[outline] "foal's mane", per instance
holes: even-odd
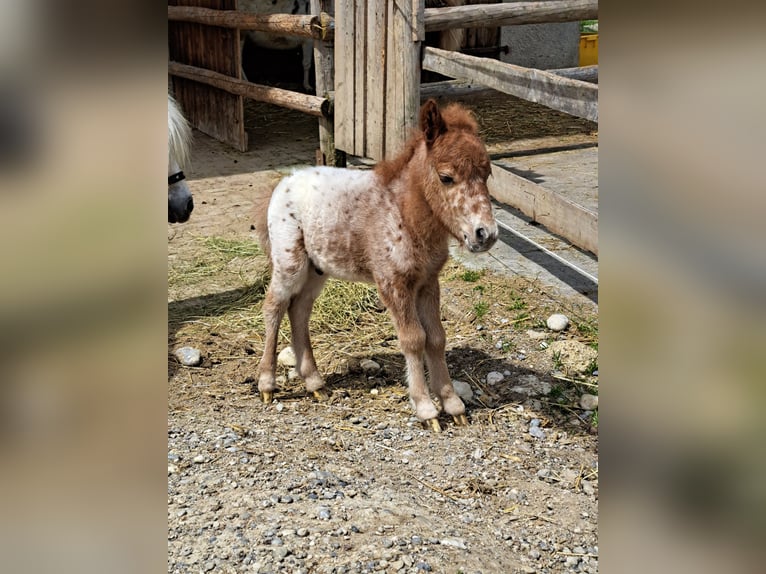
[[[419,128],[413,131],[410,137],[405,144],[404,148],[397,156],[392,159],[380,161],[374,168],[384,185],[389,185],[403,170],[411,160],[416,150],[424,140],[425,136],[423,131],[425,118],[421,115]],[[459,103],[452,103],[439,109],[442,122],[443,133],[451,131],[464,131],[478,137],[478,124],[471,111]]]
[[[187,165],[190,153],[191,135],[191,128],[187,120],[182,113],[179,106],[172,97],[168,94],[168,146],[169,158],[175,159],[179,166],[183,168]]]

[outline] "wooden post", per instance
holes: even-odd
[[[334,44],[332,40],[314,39],[315,82],[317,95],[329,100],[329,92],[334,90]],[[334,127],[334,118],[319,117],[319,138],[320,146],[317,157],[317,164],[322,165],[345,166],[346,162],[345,152],[335,150]],[[324,30],[323,20],[333,17],[333,0],[311,0],[311,14],[320,16],[320,24]]]

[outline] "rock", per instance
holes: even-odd
[[[536,426],[530,426],[529,430],[529,434],[534,437],[540,439],[546,438],[545,437],[545,433],[540,427]]]
[[[478,448],[473,451],[472,455],[471,455],[474,460],[480,460],[483,458],[485,453],[481,448]]]
[[[381,366],[376,362],[369,359],[365,359],[360,362],[360,366],[363,372],[367,375],[375,375],[381,370]]]
[[[459,538],[445,538],[440,540],[440,544],[444,546],[448,546],[460,549],[467,549],[466,543],[463,539]]]
[[[198,464],[204,463],[206,460],[205,456],[201,454],[197,455],[191,460],[195,463]]]
[[[196,366],[200,365],[202,360],[200,351],[191,347],[186,346],[180,348],[175,351],[175,356],[182,365],[187,366]]]
[[[455,391],[460,398],[465,401],[471,401],[473,397],[473,391],[470,385],[462,381],[456,380],[452,380],[453,387]]]
[[[557,332],[565,330],[569,324],[569,319],[565,315],[561,314],[553,314],[547,319],[546,323],[549,329]]]
[[[598,407],[598,396],[590,394],[584,393],[580,398],[580,405],[582,409],[589,411],[595,411]]]
[[[552,356],[557,356],[563,367],[571,373],[585,373],[592,364],[598,357],[597,351],[585,344],[575,340],[562,340],[552,342],[547,351]]]
[[[525,332],[529,338],[533,340],[543,340],[547,338],[548,334],[544,332],[533,330],[529,330]]]
[[[293,367],[297,365],[297,360],[294,352],[291,346],[287,346],[279,354],[277,358],[279,364],[288,367]]]
[[[178,466],[172,463],[169,463],[168,466],[168,475],[175,473],[177,473],[179,469]]]
[[[531,397],[541,395],[548,395],[551,391],[551,385],[546,381],[542,381],[532,374],[520,375],[517,380],[518,384],[510,389],[511,392]]]
[[[317,511],[317,517],[322,520],[328,520],[332,517],[331,516],[330,508],[326,506],[320,506]]]
[[[486,377],[486,382],[490,385],[494,385],[504,380],[506,376],[501,373],[496,371],[491,371],[493,372],[488,373]]]
[[[296,535],[299,537],[304,537],[308,536],[309,532],[307,528],[298,528],[296,531]]]

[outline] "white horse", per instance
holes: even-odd
[[[310,73],[313,57],[313,40],[294,36],[281,36],[258,31],[247,31],[241,38],[241,54],[243,50],[246,36],[257,46],[264,48],[276,50],[294,50],[298,48],[302,49],[303,87],[307,92],[311,92]],[[310,14],[310,0],[240,0],[237,7],[241,11],[259,14]],[[243,76],[246,76],[243,68]]]
[[[175,101],[168,93],[168,223],[181,223],[188,220],[193,209],[193,198],[185,179],[182,169],[188,162],[191,139],[191,129],[188,122]]]

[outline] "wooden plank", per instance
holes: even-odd
[[[366,143],[364,156],[378,160],[382,159],[384,155],[385,135],[385,104],[386,84],[385,80],[386,58],[386,18],[387,12],[385,3],[379,2],[367,2],[367,36],[368,40],[365,45],[367,62],[365,83],[366,99],[365,118]]]
[[[354,54],[355,42],[354,16],[355,0],[336,0],[336,8],[335,17],[336,21],[335,54],[334,62],[335,66],[334,128],[336,148],[354,155],[355,145],[355,136],[354,127],[356,119],[354,105],[355,71],[356,67]]]
[[[400,147],[401,139],[401,131],[400,126],[404,111],[401,87],[403,82],[401,58],[397,57],[402,53],[402,43],[400,37],[404,30],[403,20],[399,6],[401,1],[391,0],[388,4],[388,14],[387,45],[386,52],[392,56],[386,59],[386,115],[384,157],[392,157]]]
[[[516,2],[496,4],[482,4],[440,8],[428,8],[424,10],[424,24],[426,32],[437,31],[458,28],[470,28],[493,27],[538,23],[570,22],[598,18],[598,0],[557,0],[553,1],[527,2]]]
[[[331,113],[331,102],[326,98],[291,91],[269,86],[262,86],[234,78],[208,70],[175,62],[169,62],[168,71],[173,75],[200,83],[215,87],[233,94],[295,110],[311,115],[321,117],[329,117]]]
[[[168,20],[172,21],[194,23],[234,29],[259,31],[279,35],[295,36],[318,39],[332,40],[334,33],[334,20],[325,13],[325,18],[321,18],[319,13],[311,15],[275,14],[257,14],[233,10],[216,10],[205,8],[168,5]]]
[[[366,3],[362,0],[358,0],[355,4],[354,22],[355,38],[354,56],[355,60],[354,113],[355,117],[354,128],[354,149],[352,153],[359,156],[364,156],[366,149],[366,88],[367,63],[366,58],[367,54],[365,47],[367,42],[366,13]]]
[[[402,37],[404,44],[402,51],[402,71],[404,111],[400,149],[409,137],[413,128],[417,127],[420,107],[421,43],[418,39],[417,30],[422,27],[422,11],[415,11],[416,5],[410,2],[408,14],[403,15],[410,28],[410,34]]]
[[[423,68],[451,77],[477,82],[497,90],[579,117],[598,122],[598,85],[562,77],[546,71],[518,66],[486,58],[481,58],[434,48],[426,47],[424,51]]]
[[[176,77],[173,81],[173,93],[191,124],[201,131],[242,151],[247,151],[247,135],[244,128],[244,108],[242,96],[206,85]],[[237,30],[180,22],[168,22],[168,36],[169,58],[185,64],[211,70],[224,76],[238,77],[240,68],[240,48]],[[236,7],[236,0],[169,0],[170,5],[191,5],[214,9],[230,10]]]
[[[598,215],[558,194],[513,173],[493,163],[492,174],[488,181],[488,187],[491,195],[497,200],[517,209],[535,221],[579,247],[598,255]]]

